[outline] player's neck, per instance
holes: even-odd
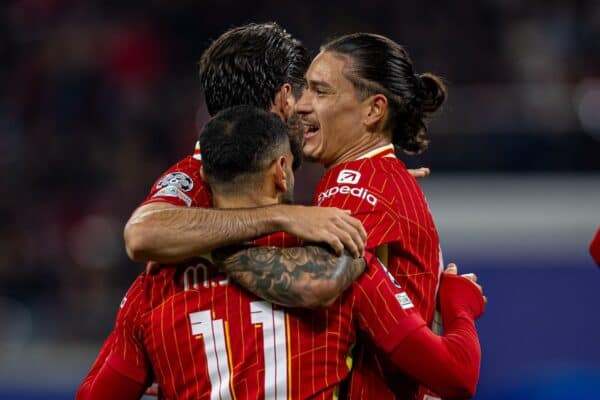
[[[236,208],[244,208],[259,207],[277,204],[279,199],[257,192],[239,192],[234,195],[230,195],[215,193],[213,193],[213,203],[214,207],[227,209]]]
[[[329,165],[324,165],[328,169],[334,167],[342,163],[355,160],[368,153],[380,147],[388,145],[391,143],[390,139],[385,135],[374,133],[369,133],[362,136],[360,140],[354,142],[352,146],[346,150],[342,152],[340,156]]]

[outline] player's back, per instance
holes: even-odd
[[[338,384],[349,373],[345,361],[348,350],[355,339],[351,308],[343,305],[341,299],[331,309],[286,311],[253,296],[218,274],[208,259],[199,259],[176,269],[166,269],[155,275],[146,275],[144,295],[149,306],[140,323],[143,345],[157,381],[167,398],[191,399],[270,399],[331,398]]]

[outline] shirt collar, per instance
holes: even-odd
[[[394,146],[392,143],[386,145],[378,147],[368,152],[357,158],[358,159],[362,159],[378,157],[391,157],[396,158]]]
[[[201,160],[200,146],[200,142],[198,140],[195,145],[193,156],[194,159]]]

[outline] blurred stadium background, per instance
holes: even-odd
[[[600,274],[586,250],[600,219],[600,2],[591,0],[533,1],[502,0],[406,2],[377,0],[317,2],[275,1],[144,1],[6,0],[0,7],[0,47],[2,87],[0,94],[0,166],[4,190],[0,200],[0,397],[14,399],[70,399],[111,327],[121,296],[142,267],[127,260],[122,243],[122,229],[133,208],[141,201],[158,173],[191,151],[199,128],[207,118],[195,65],[205,46],[227,28],[247,22],[278,21],[314,51],[327,37],[355,31],[371,31],[387,35],[408,47],[420,73],[428,70],[445,76],[450,86],[450,101],[430,129],[431,149],[422,156],[404,158],[409,165],[432,167],[433,175],[422,183],[440,231],[445,259],[479,275],[491,303],[479,323],[484,357],[477,399],[554,399],[597,398],[600,388],[599,300]],[[307,203],[321,170],[305,165],[298,180],[297,199]]]

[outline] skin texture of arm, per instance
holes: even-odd
[[[363,255],[366,238],[366,233],[361,223],[341,209],[282,205],[278,205],[245,209],[211,209],[182,207],[160,202],[143,205],[135,211],[126,225],[124,231],[125,247],[130,258],[135,261],[154,261],[162,263],[175,263],[210,252],[216,248],[241,242],[274,232],[283,231],[305,240],[328,243],[340,256],[345,246],[355,256]]]
[[[271,247],[227,248],[213,252],[213,259],[222,271],[242,286],[257,296],[275,304],[290,307],[314,308],[328,306],[364,271],[365,263],[362,258],[353,258],[346,252],[342,257],[337,257],[325,248],[318,246],[307,246],[303,247],[283,248]]]

